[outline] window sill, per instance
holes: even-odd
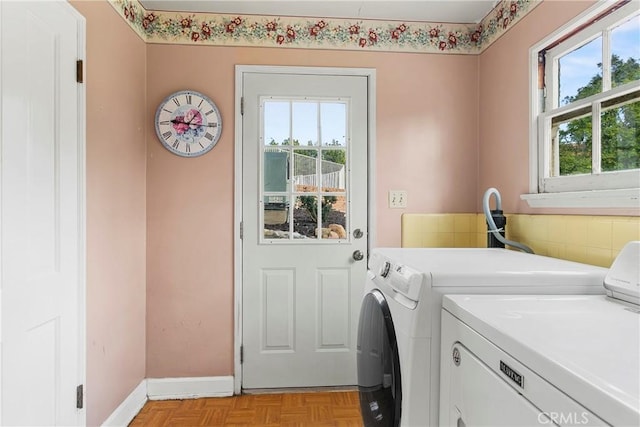
[[[629,189],[602,190],[550,193],[521,194],[520,198],[526,201],[530,207],[537,208],[640,208],[640,188],[633,188]]]

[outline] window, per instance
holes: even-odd
[[[262,216],[264,235],[260,241],[270,243],[291,241],[295,239],[297,243],[323,241],[327,243],[347,238],[348,223],[348,139],[347,130],[349,102],[341,99],[277,98],[264,96],[261,100],[261,121],[263,188],[261,192]]]
[[[633,189],[636,195],[640,181],[640,12],[634,2],[619,2],[612,6],[611,2],[601,2],[573,22],[532,49],[532,60],[535,55],[538,86],[533,92],[532,141],[537,147],[537,169],[534,192],[553,194],[590,191],[607,192]],[[632,197],[637,207],[639,200]]]

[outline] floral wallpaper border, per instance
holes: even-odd
[[[146,10],[137,0],[109,0],[110,4],[146,43],[199,45],[326,49],[424,53],[479,54],[544,0],[501,0],[479,24],[412,22],[348,19],[288,17],[197,13],[186,12],[182,13]]]

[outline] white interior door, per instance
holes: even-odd
[[[243,216],[242,260],[243,264],[242,321],[242,388],[257,388],[356,385],[356,337],[358,316],[366,273],[367,234],[367,181],[368,109],[366,76],[348,76],[245,73],[242,82],[244,111],[242,124]]]
[[[80,58],[79,48],[85,22],[67,2],[0,2],[1,28],[1,212],[0,220],[1,252],[2,319],[1,416],[2,425],[54,426],[53,425],[84,425],[84,411],[76,408],[76,387],[83,382],[82,339],[80,318],[83,280],[83,137],[79,117],[83,117],[81,87],[76,81],[76,60]]]

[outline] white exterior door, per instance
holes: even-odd
[[[2,359],[1,364],[1,425],[51,426],[56,425],[84,425],[84,411],[76,408],[76,390],[83,380],[84,339],[81,319],[84,281],[83,170],[83,126],[78,118],[83,116],[83,88],[76,81],[76,62],[81,56],[80,47],[84,37],[84,20],[67,2],[0,2],[1,34],[1,131],[0,138],[1,160],[0,190],[1,282],[2,291],[1,318]]]
[[[242,205],[243,219],[242,258],[242,343],[243,347],[242,388],[258,388],[356,385],[356,336],[359,311],[366,273],[367,234],[367,215],[368,77],[353,76],[244,73],[242,87],[244,111],[242,126]]]

